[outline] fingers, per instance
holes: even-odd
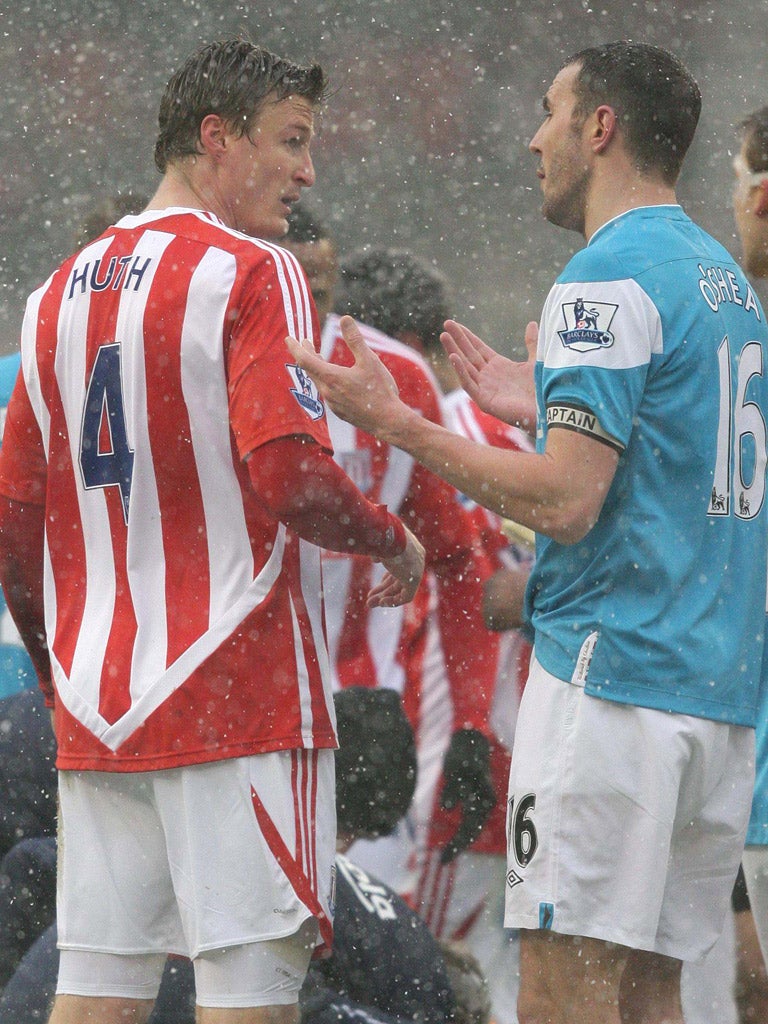
[[[485,346],[478,337],[462,325],[454,321],[449,320],[444,323],[445,330],[441,334],[441,341],[449,354],[459,356],[465,360],[472,366],[479,368],[485,360],[482,350]]]
[[[345,342],[352,353],[367,351],[363,336],[353,317],[347,315],[343,315],[339,322],[340,329]]]
[[[465,392],[475,399],[477,386],[477,371],[464,358],[461,354],[453,353],[449,355],[449,360],[459,379],[459,384]]]
[[[383,561],[386,572],[381,582],[370,590],[367,600],[368,607],[392,607],[407,603],[414,598],[424,572],[425,552],[423,545],[406,526],[406,548],[398,555]]]
[[[402,583],[389,573],[386,573],[381,582],[371,589],[367,597],[367,606],[372,608],[379,607],[397,607],[407,602],[407,596],[406,589]]]
[[[453,351],[460,352],[474,365],[479,368],[496,354],[494,350],[464,325],[448,319],[444,324],[444,331],[440,338],[447,336],[455,347]]]
[[[371,588],[367,597],[367,606],[372,608],[379,607],[398,607],[411,601],[415,595],[417,585],[414,580],[404,582],[387,572],[379,584]]]
[[[339,324],[343,339],[354,358],[355,365],[367,366],[372,361],[379,362],[378,358],[369,348],[355,320],[349,314],[341,317]]]
[[[306,370],[314,378],[316,383],[323,379],[323,369],[329,365],[324,359],[317,354],[311,341],[305,339],[301,342],[289,335],[285,339],[285,343],[296,364]]]

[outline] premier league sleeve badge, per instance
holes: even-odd
[[[295,386],[289,390],[298,403],[313,420],[319,420],[324,414],[325,410],[324,405],[320,399],[316,386],[307,373],[299,366],[295,364],[285,364],[293,380]]]
[[[610,326],[619,305],[604,302],[592,301],[579,296],[572,302],[563,303],[561,308],[566,327],[558,332],[564,346],[575,351],[584,352],[607,348],[614,344],[614,336],[610,331]]]

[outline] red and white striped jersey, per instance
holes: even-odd
[[[303,272],[292,254],[234,231],[209,214],[179,208],[130,216],[65,262],[29,300],[22,333],[22,378],[9,409],[0,492],[19,501],[46,502],[45,609],[54,683],[60,768],[128,771],[165,768],[277,749],[336,746],[323,618],[319,549],[301,540],[266,512],[253,493],[244,460],[255,448],[275,438],[303,434],[330,448],[323,406],[306,374],[291,363],[284,336],[317,338],[316,316]]]
[[[531,644],[519,630],[509,630],[498,634],[499,644],[497,670],[490,716],[491,734],[491,768],[498,801],[480,837],[472,846],[473,852],[504,853],[506,849],[505,822],[507,789],[510,758],[520,699],[527,678]],[[478,443],[519,451],[534,451],[535,447],[526,433],[485,412],[460,388],[443,398],[445,416],[451,429]],[[510,542],[504,532],[502,518],[495,513],[465,498],[464,502],[474,519],[486,550],[494,560],[494,568],[532,562],[532,552]],[[432,836],[431,845],[440,845],[442,834]]]
[[[380,578],[382,567],[360,557],[323,552],[323,565],[329,650],[335,687],[384,685],[399,691],[418,740],[433,731],[445,744],[450,733],[463,726],[487,731],[496,659],[495,643],[478,644],[478,629],[482,629],[482,583],[492,571],[476,531],[455,490],[404,452],[378,440],[328,412],[328,422],[336,460],[368,498],[396,512],[425,545],[427,573],[414,602],[403,608],[367,608],[367,589]],[[441,400],[435,380],[420,354],[366,325],[358,324],[365,339],[395,378],[403,401],[429,419],[442,424]],[[422,669],[430,604],[435,598],[444,670],[432,674],[428,693]],[[340,333],[338,316],[329,316],[323,329],[321,353],[336,363],[351,363],[351,357]]]

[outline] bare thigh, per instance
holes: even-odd
[[[619,997],[621,978],[630,952],[626,947],[594,939],[551,932],[523,929],[520,934],[520,991],[518,1003],[519,1024],[620,1024]]]
[[[155,1001],[102,997],[81,996],[62,994],[56,997],[48,1024],[146,1024]]]

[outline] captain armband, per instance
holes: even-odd
[[[563,402],[546,406],[548,428],[557,427],[568,429],[593,438],[607,445],[621,454],[626,446],[613,436],[603,429],[596,415],[587,408],[570,403]]]

